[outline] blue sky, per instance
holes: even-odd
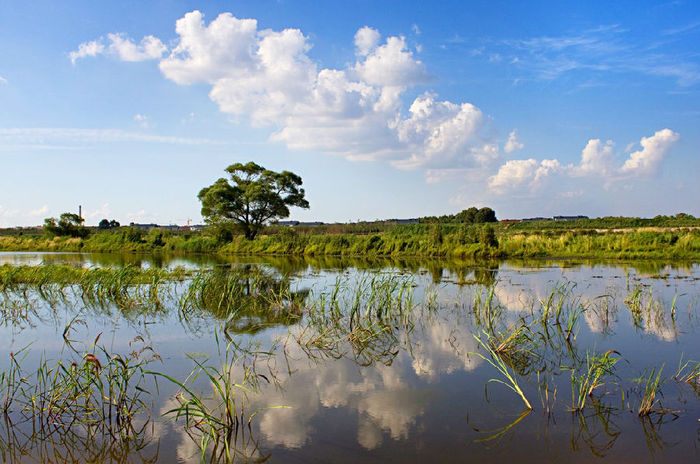
[[[492,206],[500,218],[566,214],[650,216],[686,212],[700,216],[700,4],[696,2],[561,2],[317,2],[267,1],[185,2],[12,2],[0,0],[0,226],[33,225],[82,205],[88,225],[107,217],[123,222],[201,223],[197,192],[223,175],[227,165],[252,160],[272,170],[291,170],[302,176],[311,209],[292,211],[292,218],[302,220],[349,221],[455,213],[469,206]]]

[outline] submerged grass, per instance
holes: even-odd
[[[491,336],[486,332],[482,332],[482,338],[474,334],[474,337],[480,346],[487,352],[488,357],[478,352],[473,353],[485,361],[498,370],[505,380],[493,378],[488,381],[488,383],[494,382],[504,385],[518,395],[522,400],[529,411],[532,407],[525,395],[518,382],[517,374],[508,367],[508,365],[502,355],[494,351],[490,343]]]
[[[586,354],[586,363],[579,376],[574,368],[567,368],[571,373],[571,388],[572,394],[570,410],[573,412],[579,412],[584,409],[588,398],[593,398],[594,391],[604,386],[606,377],[612,376],[614,367],[619,359],[611,355],[620,353],[613,350],[608,350],[604,355]]]
[[[202,462],[209,453],[211,462],[232,462],[238,459],[249,460],[259,449],[252,433],[252,422],[258,411],[250,411],[250,398],[258,392],[258,385],[261,380],[268,381],[267,377],[255,371],[255,361],[248,367],[243,367],[242,373],[236,371],[241,367],[242,355],[236,355],[236,345],[230,340],[223,349],[219,336],[214,334],[219,357],[218,363],[210,364],[208,359],[200,360],[192,355],[188,355],[196,366],[184,381],[180,381],[169,375],[157,372],[149,373],[164,378],[178,387],[178,392],[174,395],[177,405],[163,414],[176,421],[183,420],[186,433],[199,446]],[[209,396],[195,392],[195,385],[198,380],[204,380],[213,391]],[[268,356],[272,353],[252,353]]]
[[[369,365],[376,362],[389,363],[397,353],[400,332],[409,333],[413,328],[413,314],[416,306],[413,300],[413,281],[402,276],[367,274],[352,282],[345,278],[339,277],[333,286],[323,291],[316,297],[309,298],[307,305],[307,313],[304,326],[295,337],[296,341],[309,354],[314,356],[318,354],[338,358],[351,354],[361,365]]]
[[[118,442],[141,439],[150,420],[151,394],[146,388],[146,365],[159,358],[150,347],[144,345],[127,356],[111,353],[98,343],[99,335],[92,344],[80,352],[76,350],[53,362],[42,355],[35,370],[27,371],[22,365],[28,353],[28,347],[10,355],[10,367],[0,374],[0,395],[2,399],[2,411],[8,421],[21,424],[30,424],[32,430],[40,436],[49,437],[55,434],[74,433],[79,435],[92,434]],[[72,344],[65,345],[72,351]]]
[[[660,387],[662,383],[661,375],[663,370],[663,365],[660,369],[653,368],[650,373],[642,376],[639,380],[643,385],[644,389],[642,393],[641,402],[637,412],[640,417],[644,417],[661,410],[657,406],[659,402],[656,398],[657,395],[660,391]]]

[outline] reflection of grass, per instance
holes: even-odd
[[[488,354],[488,357],[478,352],[473,353],[480,357],[498,370],[505,379],[490,379],[488,383],[495,382],[504,385],[519,395],[528,410],[532,410],[532,407],[527,399],[518,382],[516,373],[509,368],[503,357],[492,348],[489,342],[491,336],[486,332],[482,333],[486,340],[474,335],[474,337],[477,341]]]
[[[217,462],[224,460],[229,463],[238,458],[247,459],[259,450],[257,444],[250,433],[246,436],[246,430],[251,433],[251,423],[257,412],[246,410],[250,403],[250,396],[257,392],[259,378],[266,379],[264,375],[256,373],[255,367],[244,368],[242,376],[238,380],[235,370],[241,367],[241,357],[234,357],[235,345],[231,342],[227,343],[223,351],[217,334],[216,341],[219,352],[220,364],[214,365],[199,360],[194,356],[188,355],[195,364],[195,368],[183,382],[165,374],[153,372],[153,374],[163,377],[179,387],[179,392],[175,395],[178,405],[163,414],[167,416],[172,416],[175,420],[184,419],[186,432],[200,447],[203,462],[208,451],[211,450],[211,460]],[[194,391],[193,385],[199,377],[203,377],[212,388],[212,396],[205,396]]]
[[[496,440],[498,442],[505,436],[507,432],[513,428],[528,416],[532,411],[531,407],[524,411],[512,422],[502,427],[492,430],[483,431],[476,429],[474,430],[487,436],[474,440],[475,443],[484,443]]]
[[[217,269],[207,272],[199,272],[194,275],[180,299],[180,317],[187,322],[195,316],[210,315],[225,322],[227,331],[238,333],[254,333],[268,326],[279,324],[289,325],[300,320],[307,291],[292,291],[290,279],[264,270],[257,266],[244,266],[231,269]]]

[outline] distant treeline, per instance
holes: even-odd
[[[488,207],[484,207],[479,209],[475,207],[471,207],[454,215],[430,216],[418,218],[420,223],[452,223],[473,224],[494,223],[498,221],[494,210]]]
[[[599,218],[583,219],[564,221],[543,220],[541,221],[525,221],[509,223],[508,230],[531,230],[558,229],[616,229],[650,227],[700,227],[700,219],[685,213],[679,213],[672,216],[658,215],[653,218],[625,217],[620,216],[616,217],[608,216]]]

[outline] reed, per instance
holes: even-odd
[[[680,382],[684,382],[690,384],[693,388],[698,389],[700,388],[700,362],[689,360],[683,363],[683,356],[681,356],[676,374],[674,375],[674,379]]]
[[[574,412],[579,412],[584,409],[588,398],[592,398],[594,391],[605,385],[605,378],[614,374],[614,367],[619,359],[611,355],[620,353],[610,350],[601,356],[586,354],[586,363],[582,370],[581,374],[577,376],[575,368],[567,368],[571,373],[571,388],[572,394],[570,411]]]
[[[644,387],[642,394],[641,402],[637,412],[640,417],[645,417],[659,410],[657,407],[658,401],[656,397],[660,390],[660,386],[662,383],[661,376],[664,366],[658,369],[653,368],[649,374],[642,376],[640,380]]]
[[[194,369],[184,381],[180,381],[169,375],[158,372],[148,372],[165,379],[179,388],[175,396],[178,405],[163,413],[176,421],[183,420],[186,433],[200,447],[202,462],[209,453],[211,462],[232,462],[237,459],[248,460],[258,449],[257,443],[252,437],[252,422],[258,411],[249,411],[251,397],[258,392],[260,379],[267,381],[267,377],[256,372],[254,365],[244,369],[239,378],[237,371],[242,361],[242,355],[236,355],[236,346],[231,340],[222,348],[223,343],[216,332],[215,337],[218,353],[218,363],[210,363],[209,359],[200,360],[192,355],[187,355],[194,362]],[[200,377],[211,387],[213,393],[206,395],[195,391],[195,384]]]
[[[478,343],[486,352],[489,355],[487,356],[478,352],[472,352],[495,368],[503,376],[505,380],[496,378],[488,380],[487,385],[492,382],[502,384],[517,394],[522,400],[528,410],[533,409],[526,397],[518,382],[516,373],[509,368],[504,358],[491,347],[490,340],[491,336],[486,331],[482,331],[483,338],[476,335],[474,337]]]
[[[0,388],[3,398],[3,412],[9,418],[14,417],[31,424],[33,429],[45,435],[71,430],[79,434],[90,432],[117,440],[128,440],[141,436],[150,421],[150,392],[145,388],[146,382],[145,365],[159,358],[147,345],[127,356],[111,353],[98,344],[99,334],[94,343],[81,353],[76,351],[54,362],[42,357],[35,371],[26,371],[21,364],[26,357],[27,348],[11,356],[9,369],[0,374]]]

